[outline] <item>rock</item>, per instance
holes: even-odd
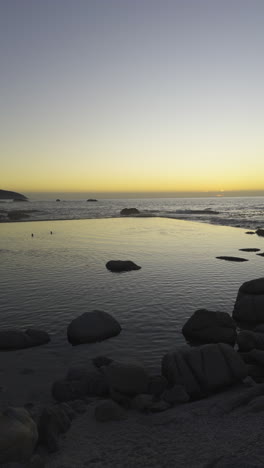
[[[53,383],[52,388],[52,394],[55,399],[60,402],[65,402],[79,399],[83,399],[87,396],[103,396],[109,393],[109,388],[107,383],[106,378],[102,372],[96,370],[92,371],[86,371],[82,374],[76,375],[76,379],[70,378],[67,375],[66,379],[59,380]]]
[[[121,210],[120,213],[122,216],[126,216],[135,215],[139,214],[141,212],[136,208],[125,208]]]
[[[105,375],[110,388],[112,388],[122,393],[131,395],[136,394],[147,393],[149,384],[149,376],[144,367],[139,364],[135,363],[125,363],[114,361],[112,363],[103,369]]]
[[[85,401],[81,400],[72,400],[74,401],[69,401],[68,404],[73,410],[75,412],[79,414],[81,414],[85,413],[87,409],[87,405]]]
[[[246,234],[250,234],[251,235],[256,233],[253,231],[247,231]]]
[[[222,312],[214,312],[203,309],[199,309],[191,316],[182,328],[182,332],[185,338],[189,341],[204,343],[220,343],[220,342],[234,345],[236,338],[236,325],[235,323],[228,313]]]
[[[172,407],[171,406],[168,402],[167,402],[163,400],[158,400],[160,401],[153,402],[153,403],[149,409],[150,412],[157,413],[165,411]]]
[[[99,200],[95,199],[89,198],[91,199],[87,199],[87,202],[96,202]]]
[[[258,252],[261,250],[258,248],[242,248],[238,250],[241,250],[239,251],[252,252]]]
[[[153,396],[149,394],[139,394],[134,397],[131,402],[131,406],[132,408],[142,412],[150,410],[153,404]]]
[[[50,452],[55,452],[59,449],[58,440],[58,436],[68,431],[71,425],[71,418],[66,407],[62,405],[54,405],[43,409],[42,413],[41,413],[38,425],[39,437],[39,442],[46,447],[47,447]]]
[[[264,277],[260,278],[243,283],[238,292],[232,316],[235,320],[239,322],[256,323],[264,322]]]
[[[216,257],[216,259],[220,259],[228,261],[239,262],[249,261],[248,260],[248,259],[243,258],[239,257],[229,256],[220,256]]]
[[[74,345],[86,343],[91,343],[104,340],[111,337],[118,335],[121,331],[121,327],[115,318],[114,318],[109,314],[105,312],[97,310],[93,310],[95,311],[85,313],[73,320],[69,325],[67,330],[67,334],[69,342]]]
[[[258,229],[254,232],[259,236],[264,237],[264,229],[258,228],[260,229]]]
[[[113,359],[111,359],[105,356],[97,356],[92,360],[95,367],[99,368],[109,365],[112,361],[113,363]]]
[[[142,268],[130,260],[123,261],[121,260],[111,260],[106,263],[106,268],[112,272],[123,272],[127,271],[138,270]]]
[[[260,253],[255,254],[262,257],[264,257],[264,252]]]
[[[125,408],[128,409],[131,407],[131,399],[129,396],[122,393],[118,391],[113,388],[110,388],[110,397],[112,400],[120,405]]]
[[[25,463],[29,461],[31,457],[38,439],[38,433],[36,424],[24,408],[8,408],[8,409],[0,413],[0,464],[11,462]]]
[[[161,397],[162,399],[168,403],[172,404],[179,403],[185,403],[189,401],[190,399],[189,395],[187,394],[183,385],[176,384],[176,385],[165,390]]]
[[[25,331],[13,329],[6,330],[0,331],[0,349],[6,350],[10,350],[19,349],[37,346],[48,343],[50,340],[49,334],[43,331],[30,328]]]
[[[56,199],[56,202],[60,202],[61,200],[60,199]]]
[[[159,396],[164,392],[168,385],[168,381],[167,380],[164,376],[160,375],[156,375],[158,376],[150,376],[149,381],[149,388],[148,390],[150,394],[155,396]]]
[[[94,415],[96,420],[101,422],[114,421],[120,421],[126,419],[127,417],[126,413],[123,408],[121,408],[118,404],[111,400],[106,400],[108,401],[104,401],[96,406]]]
[[[250,351],[254,349],[264,350],[264,334],[246,330],[244,330],[239,333],[237,338],[237,342],[239,349],[239,351],[246,351],[244,352]]]
[[[184,386],[186,393],[193,399],[198,399],[204,397],[241,381],[247,376],[247,367],[238,353],[234,351],[232,347],[223,343],[217,344],[209,344],[198,347],[191,348],[187,346],[179,348],[165,355],[162,360],[162,373],[168,380],[170,385],[180,384]]]

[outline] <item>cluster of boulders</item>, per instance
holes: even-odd
[[[51,390],[55,403],[47,407],[38,409],[31,408],[23,409],[10,408],[0,414],[0,463],[17,462],[24,463],[25,468],[41,468],[45,465],[40,451],[53,452],[59,449],[59,437],[69,429],[73,418],[79,413],[85,412],[88,404],[92,404],[94,418],[99,422],[126,420],[130,411],[153,413],[164,411],[176,405],[203,398],[242,382],[249,376],[257,383],[264,382],[264,277],[243,284],[239,289],[232,317],[223,312],[214,312],[203,309],[197,310],[185,323],[182,330],[184,336],[193,346],[186,345],[177,347],[163,356],[161,360],[161,372],[157,375],[150,374],[141,363],[116,361],[106,356],[99,356],[89,361],[83,366],[70,368],[65,376],[53,383]],[[88,343],[109,337],[120,332],[121,328],[114,318],[100,310],[85,314],[72,321],[68,328],[68,339],[73,344]],[[243,324],[243,329],[238,330],[238,323]],[[249,322],[251,329],[245,328]]]

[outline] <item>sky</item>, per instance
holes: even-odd
[[[194,193],[264,193],[264,142],[263,135],[264,113],[264,0],[0,0],[0,188],[24,193],[37,192],[74,192],[131,194]]]

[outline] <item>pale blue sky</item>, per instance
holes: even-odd
[[[1,188],[25,191],[35,190],[134,191],[221,190],[264,189],[263,177],[264,169],[263,117],[264,101],[263,85],[264,79],[263,51],[264,47],[264,2],[260,0],[117,0],[0,0],[0,15],[1,103],[0,120]]]

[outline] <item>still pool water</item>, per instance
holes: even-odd
[[[1,351],[0,359],[8,355],[8,359],[20,360],[35,359],[37,365],[48,363],[49,367],[72,364],[100,354],[119,359],[124,357],[139,360],[152,370],[158,370],[162,356],[171,348],[185,343],[181,329],[187,318],[199,307],[231,313],[239,286],[245,281],[262,276],[264,271],[264,258],[253,253],[239,252],[238,248],[253,247],[264,249],[264,238],[246,235],[244,229],[203,224],[194,222],[156,218],[127,218],[123,219],[101,219],[66,221],[51,221],[2,224],[0,232],[0,305],[1,329],[12,327],[38,327],[49,332],[52,338],[51,343],[42,347],[9,353]],[[67,341],[66,330],[70,321],[81,314],[95,309],[103,310],[113,315],[121,323],[122,331],[120,335],[100,343],[72,347]],[[129,259],[142,266],[141,270],[117,274],[109,272],[104,265],[110,259]],[[230,255],[248,258],[249,262],[233,263],[215,259],[220,255]]]

